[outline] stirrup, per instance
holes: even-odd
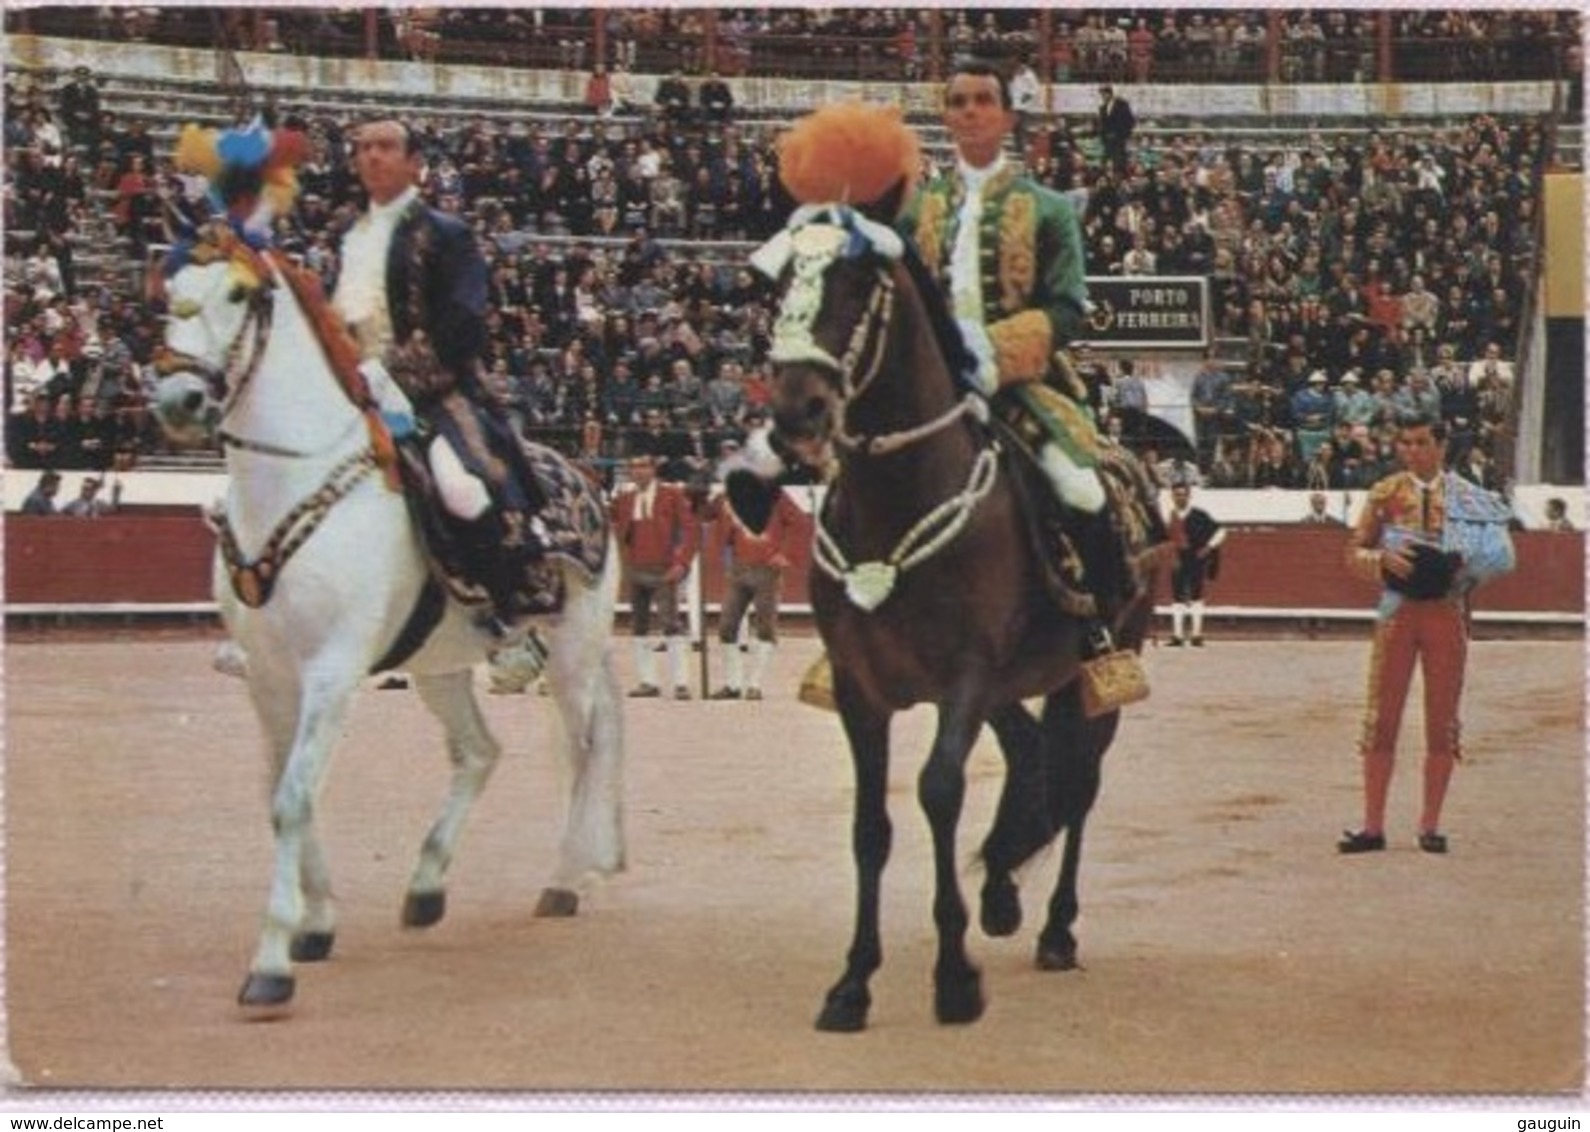
[[[1136,652],[1126,649],[1116,649],[1083,661],[1080,667],[1081,696],[1084,715],[1090,719],[1112,713],[1127,705],[1146,699],[1150,691],[1146,673]]]
[[[809,667],[803,676],[798,690],[798,701],[821,710],[838,711],[833,691],[833,674],[831,664],[825,651]]]

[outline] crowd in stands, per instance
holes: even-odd
[[[1067,9],[1042,13],[1039,8],[654,8],[605,6],[579,8],[274,8],[98,7],[37,9],[18,17],[37,32],[192,45],[220,42],[239,50],[345,55],[583,70],[608,60],[645,73],[688,72],[799,78],[824,77],[913,81],[943,74],[952,60],[973,55],[1011,63],[1027,57],[1052,81],[1185,82],[1497,81],[1551,76],[1555,66],[1571,71],[1580,40],[1580,13],[1569,5],[1540,11],[1498,6],[1488,10],[1266,9]],[[1382,36],[1389,39],[1390,59],[1381,60]],[[608,49],[609,60],[596,59],[598,41]]]
[[[1192,393],[1199,426],[1188,474],[1219,486],[1356,487],[1387,467],[1392,414],[1412,404],[1437,410],[1453,427],[1452,460],[1497,487],[1493,463],[1509,425],[1522,304],[1536,249],[1538,194],[1547,146],[1540,122],[1479,117],[1448,129],[1339,135],[1319,130],[1282,147],[1255,148],[1196,131],[1136,144],[1124,170],[1103,161],[1078,124],[1051,117],[1028,135],[1032,172],[1081,205],[1090,275],[1204,275],[1212,281],[1214,334],[1240,346],[1237,358],[1211,356]],[[745,123],[698,78],[671,102],[661,85],[655,101],[616,118],[611,90],[561,123],[457,118],[413,121],[428,160],[427,198],[473,223],[491,269],[489,385],[530,434],[608,466],[637,451],[663,455],[667,476],[700,476],[753,424],[769,396],[770,287],[744,264],[747,250],[780,226],[788,208],[777,182],[772,126]],[[107,204],[125,256],[162,242],[161,198],[180,204],[193,193],[135,117],[125,121],[74,86],[93,79],[77,74],[51,85],[7,84],[5,185],[8,460],[18,467],[127,467],[161,441],[146,406],[160,334],[159,306],[115,283],[79,284],[70,236],[91,226]],[[343,157],[350,120],[284,101],[269,113],[311,137],[298,208],[277,222],[276,241],[335,286],[339,230],[356,213],[358,188]],[[1140,444],[1133,367],[1101,356],[1083,360],[1108,429]],[[837,20],[910,22],[899,12],[754,11],[721,14],[754,34],[829,28]],[[1408,35],[1478,26],[1478,13],[1399,13]],[[950,13],[954,26],[1010,37],[1034,15]],[[1201,41],[1202,14],[1166,10],[1133,18]],[[1561,13],[1489,13],[1553,33]],[[621,71],[625,24],[615,15],[613,42]],[[1239,27],[1255,15],[1210,13]],[[543,25],[523,12],[526,35]]]

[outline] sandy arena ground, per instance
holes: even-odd
[[[1039,973],[1031,951],[1059,854],[1038,864],[1025,882],[1028,925],[1010,941],[971,937],[990,1005],[979,1024],[949,1029],[932,1021],[928,835],[913,792],[932,717],[918,710],[896,722],[892,800],[897,842],[885,883],[885,956],[868,1033],[836,1037],[812,1029],[823,991],[839,972],[851,925],[850,770],[836,718],[795,703],[792,684],[817,647],[810,638],[786,641],[774,690],[763,704],[629,702],[629,871],[596,890],[569,922],[531,918],[558,828],[547,702],[533,696],[484,698],[509,754],[466,835],[452,875],[448,919],[425,933],[399,929],[402,886],[446,780],[437,730],[411,692],[367,692],[332,769],[322,811],[342,916],[334,961],[302,968],[291,1020],[245,1023],[233,1007],[263,909],[270,857],[263,761],[243,685],[209,670],[212,642],[189,634],[82,637],[48,633],[5,645],[6,993],[10,1059],[29,1083],[46,1088],[756,1091],[1104,1093],[1581,1093],[1585,1081],[1583,647],[1578,641],[1476,643],[1465,710],[1470,756],[1456,777],[1446,819],[1454,852],[1438,859],[1413,848],[1420,724],[1411,711],[1394,795],[1391,851],[1349,860],[1333,851],[1339,829],[1358,820],[1357,732],[1366,641],[1214,641],[1208,650],[1151,650],[1152,699],[1130,711],[1110,757],[1083,867],[1080,972]],[[988,738],[974,754],[962,842],[967,858],[987,827],[1001,768]]]

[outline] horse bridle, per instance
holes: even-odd
[[[155,365],[161,374],[190,372],[200,377],[221,407],[222,418],[229,414],[258,370],[270,330],[273,307],[272,292],[275,285],[267,261],[226,229],[207,230],[186,252],[189,262],[202,265],[221,262],[250,273],[255,281],[247,297],[249,305],[243,326],[227,345],[220,365],[187,353],[166,349]],[[168,317],[180,321],[199,319],[216,339],[203,305],[191,300],[176,300],[171,306]],[[252,344],[245,357],[244,349],[251,336]],[[246,333],[252,324],[253,335]]]
[[[288,511],[270,532],[259,552],[251,557],[245,553],[224,510],[208,515],[235,595],[246,605],[255,609],[267,603],[286,564],[308,540],[338,502],[378,469],[374,449],[365,447],[348,455],[329,471],[319,488]],[[223,257],[240,261],[257,282],[246,297],[249,305],[244,322],[226,348],[221,365],[171,350],[158,363],[163,373],[192,372],[201,377],[220,404],[222,422],[234,411],[261,366],[273,320],[276,278],[268,259],[225,234],[217,241],[204,245],[211,262]],[[216,430],[222,445],[269,456],[294,459],[317,455],[239,436],[222,429]],[[173,319],[207,318],[202,305],[179,299],[170,310]],[[342,444],[347,434],[361,422],[357,415],[351,428],[333,439],[327,450]]]
[[[190,372],[201,378],[220,407],[219,416],[222,423],[234,412],[260,369],[273,322],[277,281],[267,256],[258,253],[227,231],[216,237],[207,237],[190,256],[197,262],[227,260],[249,271],[257,282],[248,290],[245,320],[225,350],[220,365],[189,354],[168,349],[157,362],[157,370],[163,374]],[[223,446],[284,458],[304,458],[317,454],[240,436],[221,426],[215,434]],[[201,305],[180,299],[171,306],[170,317],[178,320],[197,318],[208,324],[208,317]],[[331,448],[343,442],[342,434],[332,441]]]
[[[843,417],[880,375],[898,290],[892,273],[881,264],[874,269],[877,281],[849,338],[844,355],[837,359],[816,341],[813,331],[822,305],[824,275],[849,240],[843,228],[824,224],[815,235],[805,228],[793,235],[794,269],[780,308],[769,358],[776,364],[808,363],[831,374],[838,385],[843,406],[841,422],[833,437],[835,445],[859,454],[879,456],[894,453],[946,429],[968,414],[986,420],[988,411],[981,398],[971,392],[944,414],[912,428],[878,436],[855,436],[846,431]],[[998,442],[980,448],[964,488],[920,517],[884,559],[852,564],[819,512],[815,521],[813,562],[824,574],[844,586],[848,600],[868,613],[888,598],[901,574],[936,555],[966,529],[976,508],[991,492],[999,474]],[[871,342],[870,361],[862,365]]]
[[[769,359],[776,364],[807,363],[831,373],[837,382],[842,403],[842,419],[832,439],[840,449],[868,455],[888,455],[935,434],[969,414],[986,419],[986,405],[974,394],[969,394],[944,414],[913,428],[877,436],[851,434],[845,421],[851,407],[867,392],[880,374],[896,305],[897,285],[892,273],[881,263],[873,268],[876,280],[860,318],[853,327],[844,354],[837,358],[816,341],[813,330],[822,305],[824,275],[839,257],[847,236],[837,225],[807,225],[793,237],[794,264],[775,325]]]

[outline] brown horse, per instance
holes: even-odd
[[[816,1025],[824,1031],[863,1030],[870,1005],[869,979],[881,963],[878,896],[892,837],[886,797],[890,721],[895,712],[923,702],[938,706],[937,734],[918,779],[918,797],[931,825],[936,883],[933,913],[939,940],[935,977],[935,1013],[942,1023],[973,1022],[984,1010],[981,977],[965,951],[968,912],[958,884],[956,831],[965,793],[965,762],[985,721],[995,729],[1008,767],[994,824],[982,847],[981,925],[990,936],[1012,935],[1020,925],[1021,908],[1012,872],[1068,830],[1060,875],[1037,946],[1037,964],[1048,971],[1076,967],[1077,880],[1085,820],[1099,791],[1101,758],[1115,735],[1119,712],[1086,717],[1078,679],[1087,646],[1088,623],[1063,611],[1044,586],[1044,570],[1028,530],[1012,459],[983,422],[982,402],[959,388],[945,357],[954,346],[929,304],[941,302],[889,230],[832,206],[782,235],[784,253],[761,265],[786,276],[772,353],[776,374],[773,403],[776,438],[806,464],[838,463],[819,520],[810,598],[833,666],[833,695],[850,744],[856,781],[852,845],[859,878],[855,930],[843,976],[829,992]],[[1152,587],[1144,586],[1117,619],[1117,641],[1139,650],[1150,618]],[[1044,697],[1040,721],[1021,702]]]

